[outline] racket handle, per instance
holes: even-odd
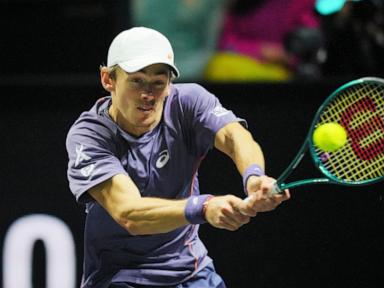
[[[274,196],[273,195],[281,193],[283,190],[278,186],[277,182],[275,182],[272,187],[271,191],[269,191],[268,195],[270,196]],[[247,197],[243,200],[246,204],[249,200],[250,201],[249,197],[249,196]]]
[[[282,192],[282,188],[281,190],[277,182],[276,181],[273,185],[273,186],[270,192],[269,193],[270,196],[281,193]]]

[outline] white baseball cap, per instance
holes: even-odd
[[[150,65],[159,63],[168,64],[177,78],[180,73],[174,63],[174,55],[172,47],[168,39],[164,35],[157,31],[149,28],[141,27],[135,27],[128,30],[126,30],[118,34],[113,40],[109,48],[108,53],[107,66],[110,67],[117,64],[124,70],[129,73],[136,72]]]

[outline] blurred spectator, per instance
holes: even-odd
[[[227,14],[219,45],[219,52],[211,60],[206,71],[206,79],[216,81],[246,81],[250,80],[269,81],[280,81],[290,79],[299,67],[310,62],[321,45],[322,37],[318,28],[319,22],[314,9],[315,0],[255,0],[251,1],[243,0],[233,1]],[[318,70],[301,69],[303,73],[318,74]]]
[[[325,76],[346,76],[357,77],[370,75],[373,76],[384,76],[384,2],[380,0],[345,1],[339,0],[336,8],[333,0],[318,0],[316,7],[318,11],[322,16],[323,30],[325,35],[326,43],[327,58],[323,70]]]
[[[203,76],[204,69],[208,61],[216,50],[218,36],[222,25],[222,20],[225,9],[226,0],[163,0],[159,1],[153,0],[133,0],[131,6],[133,25],[149,27],[159,31],[165,35],[173,45],[175,52],[175,61],[180,70],[181,76],[178,80],[200,80]]]

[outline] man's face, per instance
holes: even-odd
[[[167,65],[163,64],[155,64],[146,67],[139,71],[132,73],[128,73],[119,68],[116,74],[115,86],[112,95],[112,106],[110,112],[115,121],[127,132],[136,136],[139,136],[153,129],[158,124],[161,119],[163,110],[164,102],[169,92],[170,80],[170,71]]]

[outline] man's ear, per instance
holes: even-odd
[[[172,89],[171,85],[172,87],[172,79],[170,79],[168,84],[167,91],[167,96],[169,96],[171,92],[171,87]]]
[[[102,67],[100,70],[100,80],[103,87],[106,91],[111,92],[115,89],[115,82],[110,76],[110,75],[109,71],[107,67]]]

